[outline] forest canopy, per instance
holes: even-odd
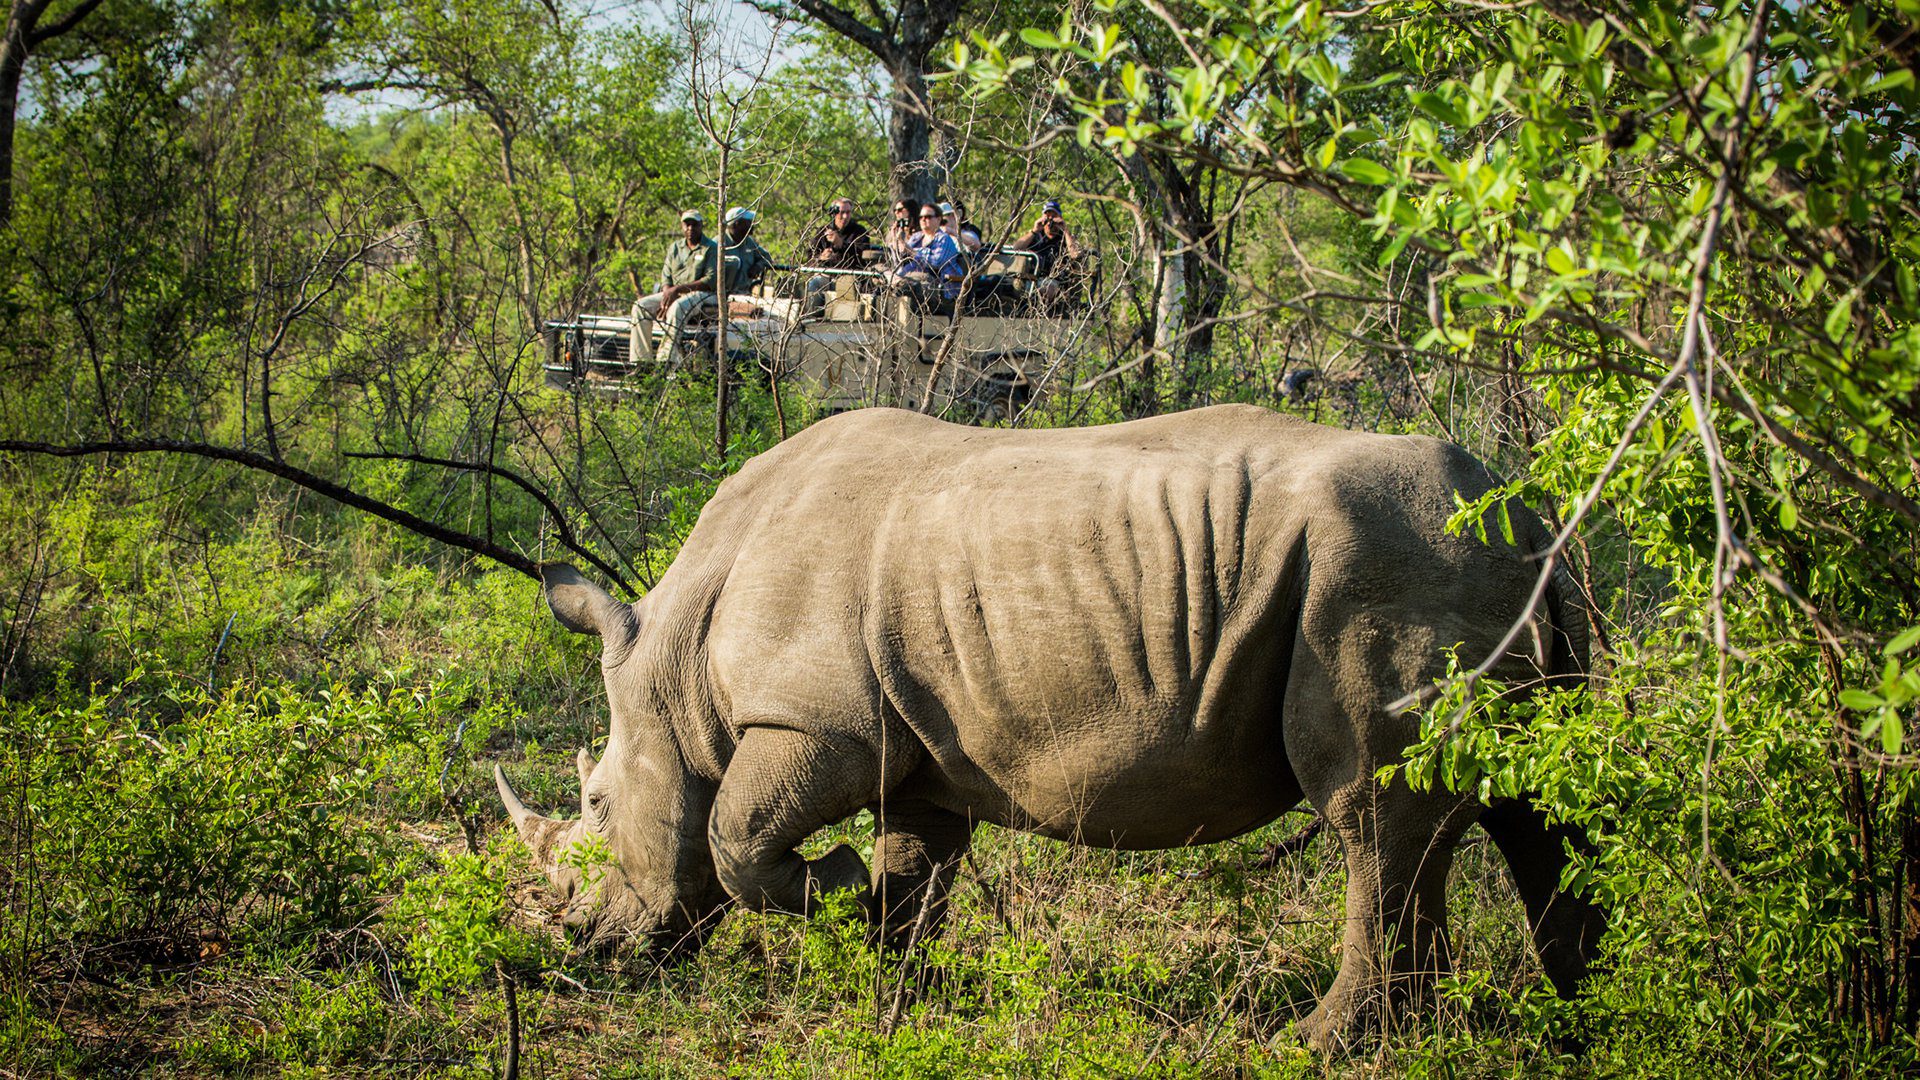
[[[1920,1058],[1920,138],[1920,3],[1390,0],[1352,5],[1176,0],[670,3],[606,8],[567,0],[16,0],[0,54],[0,610],[0,1047],[21,1072],[487,1071],[499,1064],[555,1075],[632,1067],[649,1075],[1318,1075],[1287,1034],[1333,974],[1341,859],[1292,820],[1217,847],[1118,856],[996,832],[963,868],[947,938],[906,959],[872,950],[840,922],[736,915],[697,961],[644,969],[567,949],[490,794],[496,761],[543,808],[572,805],[573,751],[607,735],[597,665],[546,616],[529,573],[562,558],[635,597],[659,579],[719,482],[829,409],[805,381],[749,360],[562,389],[544,377],[555,322],[630,311],[693,208],[717,224],[737,204],[781,267],[796,266],[842,196],[878,232],[896,198],[960,200],[990,247],[1026,234],[1053,199],[1094,267],[1058,318],[1067,343],[1011,408],[948,418],[1024,428],[1101,424],[1232,401],[1353,429],[1437,436],[1479,454],[1507,483],[1458,509],[1453,528],[1498,538],[1510,494],[1541,512],[1592,613],[1590,686],[1519,699],[1467,654],[1414,707],[1424,727],[1392,778],[1501,798],[1530,793],[1589,840],[1568,880],[1613,913],[1601,973],[1571,1002],[1541,986],[1512,890],[1483,846],[1465,848],[1454,875],[1455,963],[1439,1017],[1381,1036],[1380,1070],[1637,1075],[1900,1071]],[[822,841],[873,842],[863,820]]]

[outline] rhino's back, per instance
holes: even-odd
[[[1401,441],[1337,431],[1250,408],[1224,407],[1099,428],[995,432],[950,425],[911,413],[871,409],[822,423],[753,462],[714,497],[687,552],[709,543],[728,568],[710,626],[711,668],[735,721],[823,726],[846,738],[892,729],[928,751],[918,793],[980,817],[1100,842],[1145,847],[1229,836],[1266,821],[1297,800],[1278,722],[1310,529],[1343,513],[1328,494],[1356,474],[1387,489],[1426,486]]]

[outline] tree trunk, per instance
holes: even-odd
[[[1155,303],[1155,324],[1152,344],[1155,352],[1169,354],[1179,345],[1186,305],[1186,260],[1174,250],[1157,250],[1154,255],[1156,274]]]
[[[924,74],[917,62],[904,58],[887,66],[893,83],[888,131],[890,159],[895,172],[893,185],[897,198],[905,198],[917,205],[932,201],[938,193],[939,176],[931,154],[931,126],[927,110],[928,97]]]
[[[747,0],[756,9],[782,17],[791,17],[795,10],[868,51],[885,68],[894,86],[890,95],[889,150],[893,174],[891,186],[897,197],[923,203],[936,196],[943,178],[930,156],[930,98],[926,84],[926,65],[959,16],[966,0],[898,0],[890,5],[882,0],[869,0],[864,9],[873,22],[865,22],[849,8],[831,0]]]
[[[28,37],[31,27],[23,18],[20,7],[16,4],[7,21],[4,40],[0,42],[0,230],[10,224],[12,214],[14,141],[18,96],[30,47]]]
[[[540,332],[541,322],[530,230],[523,205],[523,195],[514,158],[515,134],[508,117],[493,113],[490,118],[499,140],[499,161],[503,183],[507,190],[510,210],[515,226],[518,269],[517,286],[518,298],[527,321],[527,334]]]
[[[4,37],[0,37],[0,230],[10,225],[13,205],[14,146],[19,92],[26,63],[35,47],[71,32],[94,13],[102,0],[81,0],[45,28],[39,25],[53,0],[11,0],[5,26]]]
[[[715,450],[717,464],[724,470],[729,442],[728,417],[730,402],[730,371],[727,334],[729,318],[729,281],[726,260],[726,248],[731,237],[725,220],[730,142],[734,132],[734,117],[730,114],[724,137],[720,140],[716,198],[719,208],[717,218],[719,230],[714,283],[719,306],[714,346],[715,398]]]
[[[1209,206],[1199,186],[1179,171],[1178,163],[1163,157],[1154,161],[1161,176],[1172,239],[1170,246],[1181,253],[1167,260],[1180,264],[1180,323],[1185,335],[1180,339],[1178,380],[1174,390],[1177,409],[1190,408],[1199,401],[1211,365],[1215,324],[1225,297],[1225,280],[1220,268],[1224,263],[1220,233]]]
[[[1900,888],[1899,969],[1902,1003],[1900,1026],[1909,1034],[1920,1032],[1920,794],[1910,794],[1900,809],[1901,837]]]

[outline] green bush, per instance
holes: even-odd
[[[131,950],[135,959],[191,959],[201,939],[246,935],[263,942],[291,940],[318,928],[348,926],[370,914],[374,901],[405,868],[402,844],[367,812],[378,797],[420,800],[410,788],[433,781],[422,755],[433,752],[438,707],[430,691],[391,686],[360,691],[337,687],[313,693],[281,683],[210,696],[200,687],[138,676],[108,692],[0,706],[0,770],[19,799],[7,808],[14,841],[3,949],[25,951],[7,966],[26,965],[86,944]]]
[[[439,872],[408,880],[401,895],[385,910],[384,919],[391,930],[407,932],[403,947],[423,993],[441,995],[481,984],[501,966],[514,967],[538,958],[541,942],[511,925],[510,881],[519,874],[530,856],[518,842],[491,843],[488,855],[454,854]]]

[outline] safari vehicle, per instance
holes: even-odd
[[[782,268],[774,284],[730,297],[727,348],[737,367],[750,363],[778,377],[795,379],[831,413],[875,404],[917,408],[956,419],[991,422],[1015,415],[1033,400],[1084,324],[1084,306],[1065,302],[1043,310],[1034,294],[1037,259],[1030,251],[1001,250],[985,260],[958,300],[923,303],[891,286],[879,271],[806,267]],[[547,324],[544,367],[548,383],[562,389],[632,389],[649,374],[671,375],[656,362],[658,323],[635,324],[628,315],[585,315]],[[680,365],[711,364],[717,327],[711,319],[690,322],[682,342]],[[818,274],[832,283],[825,293],[803,294],[802,284]]]

